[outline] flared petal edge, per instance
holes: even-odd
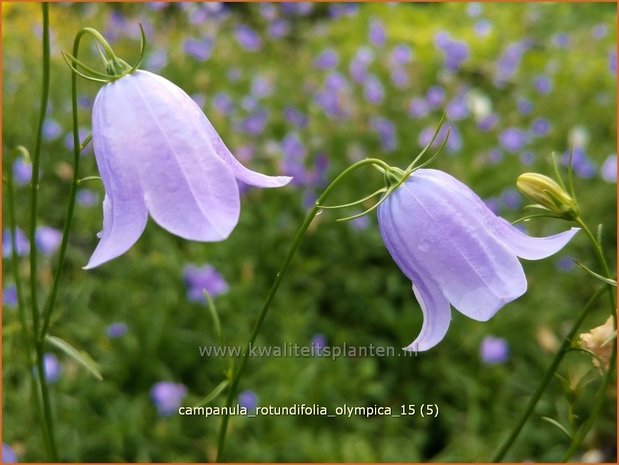
[[[537,260],[546,258],[556,253],[564,247],[580,230],[580,228],[574,227],[564,232],[544,237],[531,237],[521,231],[502,218],[498,218],[497,239],[500,241],[516,255],[521,258],[528,260]]]
[[[411,344],[403,349],[410,352],[417,352],[426,351],[437,345],[445,336],[450,325],[451,317],[451,311],[449,303],[436,282],[426,280],[413,283],[413,292],[420,305],[423,315],[423,321],[422,328],[418,336]]]

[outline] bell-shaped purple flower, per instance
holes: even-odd
[[[464,315],[479,321],[487,321],[502,307],[526,292],[527,281],[518,257],[530,260],[542,259],[556,253],[578,232],[578,227],[549,237],[537,238],[529,237],[503,219],[494,215],[477,195],[465,185],[446,173],[431,169],[420,169],[413,172],[408,179],[388,196],[378,209],[378,218],[381,235],[388,250],[399,267],[413,283],[413,291],[422,309],[424,320],[420,335],[405,349],[411,351],[425,351],[439,343],[447,332],[451,318],[450,304]]]
[[[249,170],[240,164],[226,146],[200,108],[184,91],[166,79],[145,71],[136,71],[106,85],[98,93],[93,109],[93,141],[96,159],[106,192],[103,204],[103,228],[100,241],[85,269],[91,269],[123,254],[139,239],[146,225],[149,213],[161,227],[184,239],[200,241],[220,241],[226,239],[238,222],[240,210],[240,198],[237,180],[258,187],[281,187],[291,180],[287,177],[270,177]]]

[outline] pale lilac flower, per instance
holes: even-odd
[[[157,409],[159,416],[169,416],[177,411],[180,406],[183,399],[187,393],[187,388],[182,384],[165,381],[155,383],[150,392],[151,398]]]
[[[469,49],[468,45],[462,42],[452,40],[448,34],[444,32],[439,32],[435,38],[435,43],[438,48],[440,48],[444,55],[444,62],[447,70],[453,72],[457,71],[461,66],[469,57]]]
[[[599,40],[605,37],[608,33],[608,26],[604,24],[599,24],[593,27],[592,34],[595,39]]]
[[[508,45],[499,58],[497,64],[497,71],[495,81],[499,85],[513,77],[517,72],[523,56],[529,47],[525,42],[516,42]]]
[[[308,179],[308,174],[305,165],[305,159],[307,155],[307,150],[296,133],[290,133],[282,140],[281,147],[282,153],[283,155],[281,164],[283,173],[293,177],[292,185],[303,185],[307,183]]]
[[[30,183],[32,176],[32,164],[25,161],[23,157],[20,157],[14,160],[13,167],[13,177],[16,184],[22,186]]]
[[[465,97],[461,95],[456,97],[450,101],[447,105],[446,110],[446,114],[447,118],[451,121],[457,121],[469,117],[469,108],[467,103]]]
[[[98,194],[90,189],[84,188],[78,190],[76,194],[76,201],[80,206],[87,207],[92,207],[98,202],[99,198]]]
[[[404,68],[394,67],[391,71],[391,79],[394,85],[398,88],[402,89],[407,87],[410,83],[409,74]]]
[[[62,373],[62,366],[59,361],[55,354],[51,353],[46,353],[44,356],[44,367],[45,377],[48,383],[55,383],[60,377]]]
[[[485,37],[489,35],[492,30],[493,26],[491,22],[487,20],[480,20],[475,24],[474,29],[477,36],[481,37]]]
[[[145,64],[147,68],[153,71],[159,71],[167,65],[168,61],[168,56],[166,50],[162,49],[157,49],[150,53],[147,57]]]
[[[349,71],[352,78],[354,82],[360,83],[364,82],[368,75],[367,69],[370,63],[373,61],[374,55],[371,49],[367,47],[361,47],[357,52],[350,65]]]
[[[329,13],[331,17],[335,19],[346,16],[352,16],[358,13],[359,5],[355,3],[334,3],[329,5]]]
[[[465,185],[448,174],[432,169],[418,169],[379,206],[378,215],[380,231],[386,246],[397,265],[413,283],[413,291],[422,309],[424,320],[420,334],[405,350],[422,351],[432,348],[444,338],[451,320],[450,305],[468,317],[480,321],[487,321],[503,306],[525,293],[527,286],[526,277],[517,257],[533,260],[545,258],[557,252],[578,232],[578,228],[548,237],[538,238],[529,237],[501,218],[494,215],[477,195]]]
[[[194,265],[187,265],[183,271],[183,278],[187,286],[187,297],[190,301],[197,302],[205,302],[204,291],[208,292],[213,299],[219,295],[224,294],[228,291],[229,287],[222,275],[213,267],[209,265],[198,267]]]
[[[241,24],[235,27],[235,36],[238,42],[245,50],[253,52],[258,51],[261,47],[261,40],[257,33],[253,29],[246,25]]]
[[[273,91],[273,83],[268,79],[262,76],[255,76],[253,80],[252,79],[251,90],[252,95],[256,98],[260,98],[267,97],[271,95]]]
[[[580,178],[589,179],[595,177],[597,170],[595,166],[582,147],[577,147],[573,149],[572,160],[572,168],[575,174]],[[570,151],[566,151],[562,159],[562,163],[566,166],[568,165],[570,157]]]
[[[429,106],[425,99],[417,97],[412,99],[409,106],[409,115],[414,118],[418,119],[427,116],[430,110]]]
[[[17,289],[14,284],[3,289],[2,294],[2,302],[3,306],[13,307],[13,308],[17,306],[18,302]]]
[[[439,108],[445,100],[445,91],[441,86],[435,85],[428,90],[426,94],[426,100],[430,107],[433,109]]]
[[[516,128],[509,128],[502,132],[499,137],[499,140],[502,147],[509,152],[514,153],[520,151],[528,142],[526,133],[520,129]]]
[[[213,104],[216,110],[226,115],[230,114],[234,109],[234,104],[231,98],[227,94],[223,92],[218,92],[220,93],[215,94],[213,98]]]
[[[182,90],[166,79],[145,71],[136,71],[106,85],[99,91],[93,109],[93,142],[97,163],[106,193],[103,203],[104,216],[100,242],[85,268],[91,269],[123,254],[138,240],[145,228],[149,214],[161,227],[184,239],[209,242],[225,240],[237,224],[240,211],[240,200],[237,179],[256,187],[278,187],[287,184],[291,179],[284,177],[270,177],[248,170],[236,160],[195,102]]]
[[[339,60],[337,52],[333,49],[329,48],[320,53],[316,58],[313,63],[314,67],[320,70],[328,70],[336,67]]]
[[[536,89],[539,94],[544,95],[549,94],[552,90],[552,82],[549,77],[543,75],[539,75],[534,80],[534,85]]]
[[[365,81],[364,90],[364,94],[365,98],[369,103],[374,104],[379,104],[383,101],[384,97],[384,90],[382,84],[378,78],[374,75],[370,75]]]
[[[238,394],[238,402],[240,406],[246,408],[249,414],[254,414],[258,403],[258,396],[254,391],[250,390],[245,390]]]
[[[561,34],[557,34],[552,37],[552,41],[555,46],[559,48],[565,48],[569,47],[570,43],[570,38],[568,34],[562,33]]]
[[[523,200],[521,195],[516,189],[512,188],[506,188],[501,194],[500,198],[501,202],[506,208],[510,210],[514,210],[519,209],[522,205]]]
[[[383,117],[372,117],[370,121],[370,125],[379,136],[381,141],[381,147],[383,151],[390,152],[396,149],[398,143],[397,140],[395,126],[392,121]]]
[[[30,251],[30,244],[25,234],[18,226],[15,230],[15,239],[17,255],[20,256],[27,256]],[[4,258],[8,258],[12,256],[12,237],[11,233],[9,229],[5,228],[3,231],[2,240],[2,254]]]
[[[502,364],[508,361],[510,353],[509,346],[505,339],[491,336],[486,336],[482,341],[480,347],[480,355],[481,359],[484,363],[489,365],[498,364]]]
[[[19,462],[17,456],[17,455],[13,449],[8,445],[4,443],[2,445],[2,463],[17,463]]]
[[[112,339],[119,338],[123,336],[127,333],[128,329],[127,324],[121,322],[117,322],[109,325],[106,330],[108,337]]]
[[[475,17],[480,15],[483,11],[483,6],[478,2],[473,2],[468,5],[467,10],[467,14],[472,17]]]
[[[312,337],[310,345],[312,350],[312,355],[321,355],[322,351],[327,345],[327,340],[325,334],[317,333]]]
[[[568,272],[574,269],[575,264],[574,259],[572,256],[564,256],[559,258],[555,261],[555,265],[558,270],[564,272]]]
[[[602,179],[610,183],[617,183],[617,158],[616,154],[611,154],[613,155],[609,155],[603,163],[600,171]]]
[[[35,242],[37,246],[37,250],[44,256],[50,256],[54,254],[60,245],[62,238],[62,233],[60,230],[46,226],[40,226],[36,229],[35,236]]]
[[[529,100],[523,99],[519,99],[517,103],[517,107],[519,112],[524,115],[527,115],[531,113],[533,109],[533,105],[532,104]]]
[[[338,92],[343,90],[348,87],[348,83],[345,77],[341,74],[337,72],[330,72],[325,79],[324,88],[328,91]]]
[[[53,141],[57,139],[61,136],[63,131],[61,126],[55,119],[47,118],[43,124],[42,133],[44,139],[48,141]]]
[[[251,135],[257,135],[262,133],[265,129],[268,117],[268,113],[266,109],[261,108],[251,114],[241,122],[239,129],[244,132]],[[275,187],[280,187],[278,186],[272,186]]]
[[[359,231],[367,229],[370,225],[370,220],[368,215],[364,215],[364,216],[359,217],[350,221],[349,222],[351,228],[357,231]]]
[[[529,151],[524,151],[520,156],[520,161],[525,165],[530,165],[534,162],[535,158],[535,156],[533,152]]]
[[[412,60],[413,55],[412,50],[410,46],[404,44],[400,44],[395,47],[391,53],[390,62],[392,66],[403,66],[409,64]]]
[[[370,42],[376,47],[380,47],[384,44],[386,39],[386,35],[384,27],[381,21],[375,19],[370,22],[369,38]]]
[[[613,51],[609,53],[609,69],[612,74],[615,75],[617,74],[617,55],[616,51]]]
[[[287,20],[279,19],[274,21],[269,25],[268,30],[269,35],[274,39],[278,39],[283,37],[287,35],[290,29],[290,26]]]
[[[211,38],[203,38],[201,39],[189,39],[185,40],[184,47],[185,53],[199,61],[205,61],[209,59],[211,55],[214,42]]]
[[[287,121],[300,128],[305,128],[308,123],[308,117],[303,113],[296,108],[292,106],[287,106],[284,110],[284,117]]]
[[[532,122],[531,129],[532,133],[537,136],[542,136],[547,135],[551,128],[550,122],[544,118],[537,118]]]
[[[484,132],[490,131],[496,127],[500,118],[495,113],[491,113],[480,120],[477,125],[480,130]]]

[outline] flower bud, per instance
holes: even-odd
[[[557,182],[547,176],[537,173],[524,173],[517,178],[517,187],[523,194],[536,202],[542,207],[556,214],[560,217],[569,220],[576,219],[579,215],[579,210],[576,200],[569,195]]]

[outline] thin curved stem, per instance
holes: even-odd
[[[353,164],[336,177],[320,196],[312,209],[308,214],[298,230],[291,246],[276,276],[258,318],[254,326],[246,347],[241,357],[240,363],[234,374],[227,394],[226,403],[227,408],[231,406],[238,387],[239,382],[245,368],[250,350],[259,332],[273,300],[295,254],[306,232],[315,216],[322,210],[322,204],[338,185],[352,172],[364,166],[373,165],[388,167],[382,160],[368,158]],[[222,461],[226,435],[230,416],[226,413],[222,418],[219,432],[216,462]]]
[[[491,462],[501,462],[515,441],[524,425],[525,425],[546,388],[548,384],[553,378],[555,372],[566,353],[569,351],[573,339],[582,323],[588,314],[593,305],[605,290],[605,288],[600,288],[593,294],[585,305],[577,320],[575,321],[548,369],[530,400],[522,416],[512,431],[510,435],[497,452]]]
[[[50,49],[49,26],[49,7],[48,3],[42,3],[43,29],[42,43],[43,47],[43,76],[39,118],[34,151],[32,158],[31,204],[30,209],[31,216],[30,229],[30,242],[31,246],[30,257],[30,289],[34,339],[33,341],[36,353],[37,377],[42,403],[42,414],[46,430],[48,455],[52,461],[57,461],[57,455],[49,391],[45,375],[44,354],[43,346],[36,341],[40,326],[40,318],[38,302],[38,291],[37,280],[38,274],[37,263],[38,253],[36,245],[36,237],[40,167],[40,157],[42,141],[42,132],[47,110],[50,81]]]
[[[73,218],[77,191],[79,183],[79,177],[80,155],[82,148],[79,138],[78,115],[77,88],[77,75],[72,71],[71,87],[72,89],[72,115],[73,137],[73,156],[74,166],[66,218],[59,252],[57,265],[54,274],[53,284],[44,309],[44,317],[42,329],[39,335],[38,343],[43,345],[51,322],[51,318],[56,300],[66,255],[68,240]],[[78,57],[80,41],[84,33],[80,34],[81,30],[76,36],[73,47],[73,56]]]

